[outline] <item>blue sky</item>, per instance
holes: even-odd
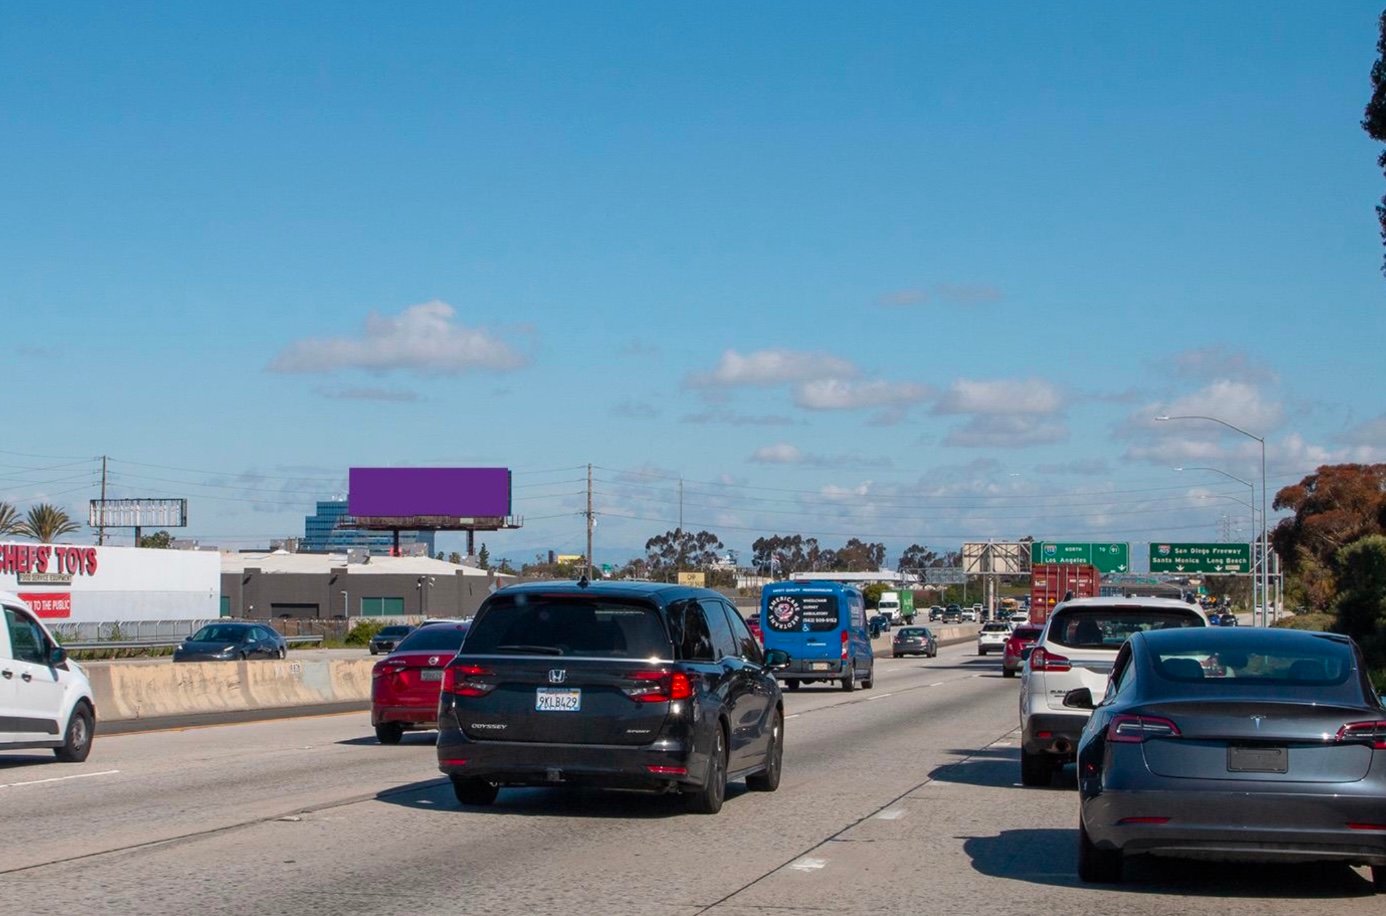
[[[834,546],[850,536],[950,549],[963,539],[1215,540],[1223,514],[1247,529],[1246,488],[1188,464],[1259,478],[1259,447],[1206,423],[1153,423],[1157,412],[1212,414],[1266,436],[1272,491],[1329,461],[1386,461],[1382,250],[1372,206],[1386,189],[1374,144],[1359,128],[1377,36],[1376,4],[737,4],[332,4],[9,5],[0,10],[0,152],[0,306],[8,331],[0,500],[58,502],[84,518],[100,455],[110,455],[112,496],[188,496],[192,538],[237,548],[300,532],[314,501],[342,492],[350,465],[503,465],[513,468],[523,531],[486,536],[493,555],[581,551],[584,466],[596,465],[597,559],[624,558],[678,522],[678,478],[684,478],[684,521],[744,551],[759,534],[804,532]]]

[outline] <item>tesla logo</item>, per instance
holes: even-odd
[[[1259,731],[1261,727],[1262,721],[1267,717],[1263,715],[1254,715],[1250,717],[1255,724],[1255,728]]]
[[[561,684],[565,682],[566,678],[566,670],[562,669],[550,669],[548,672],[548,681],[552,684]]]

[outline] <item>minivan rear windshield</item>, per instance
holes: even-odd
[[[1059,612],[1051,620],[1046,641],[1077,649],[1118,649],[1132,633],[1153,630],[1204,626],[1202,618],[1192,610],[1187,612],[1166,608],[1125,606],[1118,608],[1085,608]]]
[[[463,649],[468,654],[527,654],[621,658],[669,658],[671,653],[670,641],[659,613],[653,606],[634,601],[623,601],[592,597],[519,593],[513,596],[499,594],[490,598],[473,623]]]
[[[796,593],[772,594],[767,600],[765,617],[768,628],[778,632],[830,631],[838,628],[839,618],[837,598],[834,594]]]

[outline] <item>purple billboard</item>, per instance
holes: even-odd
[[[506,517],[511,511],[511,472],[506,468],[353,468],[349,469],[348,513],[356,517],[408,517],[431,516],[464,517]]]

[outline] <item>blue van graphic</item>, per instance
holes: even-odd
[[[864,601],[860,591],[853,586],[828,582],[801,583],[777,582],[763,588],[760,614],[764,647],[784,650],[790,657],[790,666],[778,674],[789,690],[797,690],[802,683],[837,680],[843,690],[854,690],[859,682],[865,690],[874,686],[874,659],[866,622]]]

